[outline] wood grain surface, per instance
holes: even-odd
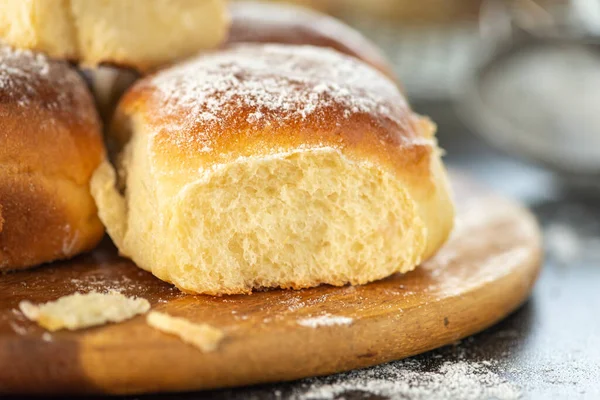
[[[142,393],[197,390],[296,379],[368,366],[413,355],[450,343],[488,327],[515,310],[527,297],[538,274],[541,262],[541,240],[537,224],[529,212],[516,203],[490,194],[455,176],[455,191],[459,209],[456,227],[450,240],[436,256],[413,272],[363,286],[338,288],[326,286],[300,291],[274,290],[245,295],[217,297],[184,295],[118,256],[109,241],[92,253],[68,262],[52,264],[31,271],[0,275],[0,393]],[[45,302],[75,292],[114,290],[147,298],[155,310],[210,324],[223,330],[227,336],[215,352],[203,353],[173,337],[148,327],[143,316],[124,323],[71,332],[47,333],[18,312],[19,301]],[[303,320],[323,316],[351,318],[351,324],[312,327],[300,325]]]

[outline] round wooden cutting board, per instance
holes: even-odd
[[[321,287],[300,291],[274,290],[245,295],[217,297],[185,295],[117,256],[116,251],[108,242],[92,253],[69,262],[57,263],[33,270],[0,276],[0,393],[141,393],[196,390],[294,379],[337,372],[376,364],[413,355],[450,343],[488,327],[506,316],[526,300],[539,271],[541,260],[541,243],[539,229],[532,215],[518,204],[490,194],[455,177],[454,182],[458,211],[456,227],[450,240],[436,256],[413,272],[358,287]],[[47,333],[17,311],[19,301],[45,302],[74,292],[103,291],[112,289],[130,295],[148,298],[153,309],[221,328],[226,336],[215,352],[204,353],[172,336],[161,333],[146,325],[144,316],[122,323],[72,332]]]

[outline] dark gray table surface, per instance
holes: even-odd
[[[414,107],[422,113],[431,115],[440,125],[439,139],[448,152],[446,160],[450,166],[462,168],[497,191],[520,199],[531,207],[538,217],[545,233],[546,259],[542,274],[529,301],[511,316],[490,329],[453,345],[408,359],[349,373],[294,382],[208,392],[152,396],[157,399],[300,399],[319,398],[342,399],[503,398],[548,399],[600,399],[600,202],[600,193],[571,186],[569,180],[558,178],[549,172],[512,158],[490,148],[460,124],[447,104],[418,104]]]
[[[414,108],[438,121],[440,142],[448,152],[446,160],[449,165],[469,171],[474,177],[500,192],[519,199],[528,204],[538,217],[545,233],[546,261],[540,278],[529,301],[512,315],[488,330],[447,347],[404,360],[353,372],[293,382],[207,392],[128,397],[179,400],[205,399],[223,400],[246,399],[457,399],[461,398],[534,399],[600,399],[600,212],[599,193],[573,186],[569,180],[558,178],[549,172],[517,160],[491,149],[460,124],[447,104],[417,104]]]

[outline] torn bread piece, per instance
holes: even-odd
[[[63,329],[74,330],[111,323],[118,323],[132,318],[137,315],[146,313],[150,308],[150,304],[145,298],[138,298],[128,297],[116,292],[106,293],[93,292],[84,294],[78,292],[71,295],[62,297],[57,300],[38,305],[35,305],[28,301],[21,301],[19,305],[20,310],[28,319],[36,322],[42,327],[50,331],[55,331]]]
[[[194,323],[184,318],[174,317],[164,313],[151,311],[146,318],[147,323],[153,328],[165,333],[177,336],[186,343],[190,344],[204,352],[209,352],[215,350],[225,335],[221,330],[206,324],[200,324]]]

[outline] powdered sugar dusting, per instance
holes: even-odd
[[[49,82],[52,78],[64,79],[68,78],[57,76],[51,63],[46,56],[26,50],[14,49],[0,44],[0,91],[3,96],[7,96],[17,104],[22,107],[27,106],[33,98],[40,96],[40,81],[44,81]]]
[[[325,378],[321,378],[307,381],[302,389],[299,389],[289,397],[295,400],[315,400],[340,399],[351,393],[367,393],[371,396],[380,396],[384,398],[421,400],[439,400],[458,399],[469,400],[486,399],[509,400],[519,399],[522,394],[520,389],[493,371],[495,363],[491,361],[474,362],[470,361],[448,361],[443,363],[435,370],[424,372],[419,370],[421,366],[417,360],[405,360],[400,363],[394,363],[367,370],[357,371]]]
[[[316,384],[308,383],[306,388],[303,392],[294,394],[291,398],[296,400],[329,399],[337,399],[346,392],[366,392],[371,395],[397,399],[419,399],[436,400],[459,399],[467,400],[486,399],[513,400],[521,397],[521,390],[491,370],[492,362],[449,361],[444,363],[435,371],[427,372],[417,371],[418,365],[413,365],[416,361],[407,360],[401,364],[389,364],[384,368],[352,372],[345,374],[341,377],[332,377],[329,382]]]
[[[32,77],[39,76],[43,77],[48,75],[50,70],[50,66],[47,59],[44,55],[26,50],[15,49],[5,46],[0,46],[0,89],[4,90],[11,87],[19,80],[26,80],[31,81]]]
[[[333,375],[310,378],[290,383],[280,383],[274,386],[229,390],[223,391],[223,398],[232,399],[261,398],[277,398],[289,400],[347,400],[360,399],[449,400],[460,399],[473,400],[477,399],[512,400],[519,399],[531,393],[527,382],[548,374],[540,373],[548,366],[540,360],[533,361],[532,367],[515,368],[508,358],[510,354],[505,345],[513,345],[516,338],[522,336],[519,331],[512,329],[491,332],[499,338],[505,338],[506,342],[491,342],[503,349],[491,358],[482,358],[481,347],[472,345],[477,338],[472,337],[425,354],[363,369]],[[576,363],[588,382],[593,382],[597,368],[590,368],[589,364]],[[562,371],[573,371],[572,365],[568,369],[558,368]],[[567,381],[565,377],[561,377],[562,382],[576,383]],[[569,386],[569,393],[573,393],[573,386]],[[373,353],[364,353],[365,358]]]
[[[135,99],[135,93],[148,93],[152,111],[146,117],[175,145],[184,147],[192,143],[196,146],[213,148],[214,142],[228,127],[235,126],[234,130],[242,132],[268,126],[274,128],[311,120],[316,125],[328,120],[343,121],[358,115],[367,116],[378,124],[384,124],[406,131],[406,116],[409,111],[404,99],[392,82],[377,71],[354,59],[328,49],[305,46],[258,45],[245,44],[205,55],[183,64],[161,72],[150,78],[139,83],[130,94]]]
[[[298,320],[297,323],[302,326],[314,328],[325,326],[348,325],[352,324],[353,320],[352,318],[341,316],[337,316],[326,314],[318,317],[306,318]]]
[[[27,50],[13,49],[0,43],[0,103],[15,106],[24,111],[29,111],[34,104],[37,109],[43,109],[51,111],[48,118],[60,114],[70,119],[89,118],[89,109],[92,105],[91,97],[86,90],[85,84],[76,72],[63,62],[50,60],[44,55]],[[5,112],[0,106],[0,113]]]

